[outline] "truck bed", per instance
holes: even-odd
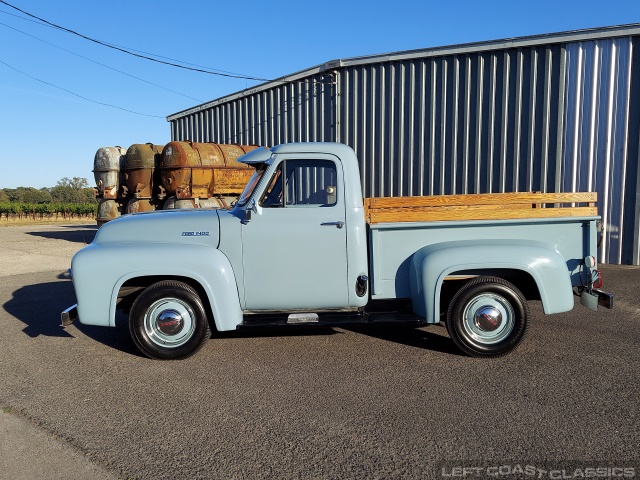
[[[368,222],[371,287],[372,299],[406,298],[410,295],[409,264],[412,255],[421,247],[443,242],[467,241],[499,244],[503,242],[540,242],[559,252],[566,261],[573,285],[580,285],[580,263],[586,255],[595,255],[597,240],[596,222],[598,218],[596,204],[597,196],[595,192],[577,193],[512,193],[386,198],[365,198],[365,216]]]

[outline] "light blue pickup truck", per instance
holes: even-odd
[[[180,359],[192,355],[210,338],[213,327],[219,331],[299,325],[397,324],[401,322],[422,326],[445,321],[451,339],[466,354],[479,357],[501,356],[513,350],[525,336],[529,319],[527,300],[540,300],[546,314],[565,312],[573,308],[576,294],[593,311],[600,305],[612,308],[613,296],[600,290],[602,281],[595,259],[598,232],[595,194],[499,194],[363,199],[358,161],[351,147],[333,143],[296,143],[254,150],[238,160],[255,167],[255,173],[231,210],[198,209],[150,212],[123,216],[100,227],[93,242],[73,256],[71,271],[78,304],[62,313],[63,326],[77,318],[85,325],[115,326],[117,308],[129,313],[129,329],[134,342],[146,356],[159,359]]]

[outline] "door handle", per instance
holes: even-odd
[[[325,222],[321,223],[321,226],[335,226],[339,229],[343,228],[344,224],[344,222],[340,221],[336,221],[332,222]]]

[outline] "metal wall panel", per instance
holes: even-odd
[[[605,233],[602,243],[601,261],[609,263],[632,263],[628,250],[624,255],[623,237],[633,238],[633,231],[625,232],[624,218],[625,213],[633,215],[633,211],[629,209],[629,204],[635,205],[635,192],[633,198],[627,198],[626,185],[630,161],[637,165],[638,158],[628,158],[628,147],[631,92],[633,44],[630,37],[571,44],[567,46],[566,91],[566,121],[565,134],[566,146],[563,161],[563,190],[568,191],[597,191],[599,195],[599,212],[603,219]],[[636,125],[635,141],[638,142]]]
[[[638,163],[640,147],[640,57],[637,53],[640,25],[411,52],[336,61],[169,117],[173,140],[184,140],[267,145],[299,141],[339,141],[353,147],[360,161],[362,187],[366,196],[394,196],[525,191],[599,191],[599,210],[606,228],[598,260],[610,263],[640,263],[640,187]]]
[[[292,82],[282,82],[272,88],[237,98],[231,101],[222,102],[171,121],[172,140],[274,146],[283,143],[303,141],[331,141],[335,138],[333,121],[335,104],[334,82],[331,75],[317,75]]]
[[[519,49],[367,65],[344,69],[339,75],[341,105],[337,140],[349,144],[356,150],[361,162],[363,191],[369,196],[394,196],[481,193],[513,191],[558,191],[561,154],[558,132],[562,132],[563,72],[564,49],[560,46]]]

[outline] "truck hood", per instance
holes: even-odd
[[[164,210],[132,214],[123,216],[104,224],[98,231],[93,243],[98,244],[127,243],[171,243],[212,246],[217,248],[220,236],[218,212],[214,209]]]

